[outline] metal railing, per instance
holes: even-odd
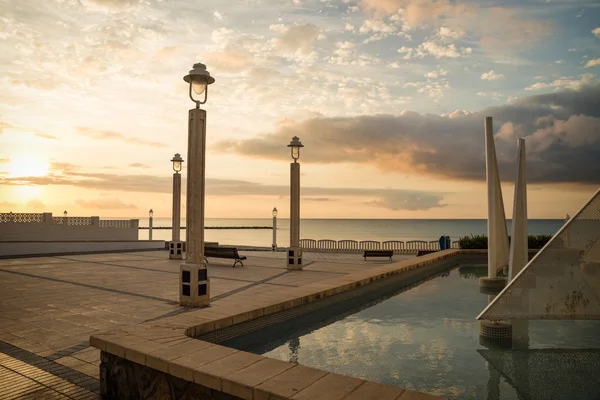
[[[359,253],[365,250],[392,250],[396,253],[416,253],[421,250],[432,251],[440,251],[439,241],[430,241],[414,240],[405,242],[396,240],[382,242],[369,240],[362,241],[350,240],[341,240],[337,241],[329,239],[316,240],[314,239],[300,239],[300,245],[305,251],[326,252]],[[459,241],[452,241],[451,248],[460,249]]]

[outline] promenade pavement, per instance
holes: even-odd
[[[178,304],[179,267],[181,261],[169,260],[166,251],[142,252],[4,259],[0,259],[0,399],[97,399],[99,390],[99,350],[90,347],[88,341],[91,334],[180,314],[191,310]],[[248,251],[240,253],[248,257],[243,267],[232,268],[231,260],[209,259],[208,269],[211,285],[212,303],[231,296],[242,299],[252,294],[270,290],[274,287],[294,287],[391,263],[383,259],[364,261],[360,254],[314,253],[304,252],[304,271],[289,271],[285,269],[285,252]],[[394,255],[395,262],[415,255]]]

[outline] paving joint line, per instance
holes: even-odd
[[[26,364],[44,371],[52,375],[69,382],[85,390],[98,394],[99,392],[99,381],[81,372],[48,359],[15,346],[9,343],[0,340],[0,352]],[[20,373],[7,366],[3,365],[7,369],[20,374]],[[21,374],[27,378],[44,385],[43,384],[25,375]]]
[[[173,300],[152,296],[124,291],[116,289],[104,287],[88,284],[76,282],[69,281],[56,278],[46,277],[22,272],[16,271],[12,271],[0,268],[0,272],[2,272],[19,275],[36,278],[48,280],[56,282],[75,285],[98,290],[137,297],[164,302],[171,303],[173,302]]]
[[[211,300],[217,301],[218,300],[228,297],[232,295],[243,291],[252,287],[254,287],[285,275],[291,272],[292,271],[286,270],[281,273],[262,280],[257,281],[249,285],[244,286],[240,288],[230,291],[214,297],[213,296]]]
[[[52,361],[63,357],[69,356],[77,352],[85,349],[89,347],[90,347],[89,342],[85,341],[78,344],[61,350],[57,352],[47,356],[45,358]]]
[[[96,261],[74,260],[74,261],[87,263],[94,264],[106,265],[115,267],[132,269],[148,271],[153,272],[157,272],[170,274],[177,275],[180,273],[176,271],[168,271],[143,267],[129,266],[122,265],[103,262]],[[233,281],[246,282],[250,283],[255,281],[250,280],[231,278],[222,277],[214,276],[212,277],[208,276],[212,279],[219,279]],[[72,260],[65,257],[53,257],[66,260]],[[145,260],[127,260],[127,262],[132,261],[147,261]],[[305,265],[311,265],[310,264]]]

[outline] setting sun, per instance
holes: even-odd
[[[49,164],[47,160],[32,154],[22,154],[11,156],[9,166],[9,177],[13,178],[20,177],[38,177],[47,175],[49,168]]]

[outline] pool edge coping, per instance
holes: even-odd
[[[239,298],[226,298],[209,307],[191,311],[156,321],[148,322],[116,330],[90,335],[90,346],[132,362],[235,396],[250,400],[266,398],[273,399],[288,399],[311,387],[325,377],[331,381],[326,387],[336,388],[335,384],[352,379],[357,384],[340,399],[352,398],[354,392],[366,384],[372,386],[372,390],[396,391],[398,396],[389,398],[395,400],[432,400],[444,398],[325,371],[230,348],[194,338],[199,335],[324,299],[391,276],[397,275],[463,254],[486,254],[487,250],[471,250],[449,249],[365,270],[352,272],[346,275],[292,288],[278,288],[263,294],[254,296],[243,304],[239,304]],[[319,374],[305,374],[296,378],[295,382],[303,387],[291,395],[278,389],[277,381],[297,367],[308,368],[325,374],[316,379]],[[240,368],[235,371],[222,374],[210,367],[229,357],[235,365],[236,360]],[[260,363],[269,364],[262,375],[252,366]],[[281,372],[272,376],[273,369]]]

